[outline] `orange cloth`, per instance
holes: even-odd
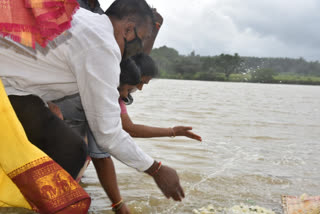
[[[0,79],[0,207],[23,207],[28,209],[32,209],[40,213],[47,214],[87,214],[91,200],[89,196],[81,187],[66,171],[43,152],[29,142],[25,133],[11,105]]]
[[[0,35],[4,36],[8,36],[15,41],[27,46],[35,48],[35,41],[43,47],[45,47],[49,40],[52,40],[66,30],[71,27],[72,16],[80,6],[76,0],[0,0]]]
[[[320,212],[320,196],[309,196],[305,194],[303,194],[303,195],[299,197],[295,196],[282,196],[282,203],[284,214],[319,214]]]

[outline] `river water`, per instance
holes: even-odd
[[[149,154],[157,160],[176,169],[180,177],[186,196],[182,202],[176,202],[165,198],[150,177],[115,161],[119,185],[123,197],[133,213],[183,214],[202,207],[212,204],[217,207],[229,207],[242,203],[250,205],[258,205],[272,210],[281,214],[281,195],[294,195],[298,196],[304,193],[311,195],[320,195],[320,171],[319,158],[320,144],[320,86],[284,85],[211,82],[175,80],[152,80],[141,92],[134,93],[134,104],[128,107],[129,114],[135,123],[164,127],[171,127],[177,125],[184,125],[193,126],[193,131],[202,136],[202,143],[182,137],[170,138],[136,139],[137,143]],[[92,196],[92,202],[89,214],[112,213],[109,207],[110,203],[106,195],[100,186],[94,169],[91,164],[82,180],[84,188]]]

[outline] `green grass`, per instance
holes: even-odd
[[[229,81],[234,82],[249,82],[251,78],[251,75],[249,74],[231,74],[229,77]]]
[[[226,78],[224,74],[222,73],[218,73],[208,74],[200,72],[196,72],[198,73],[192,75],[170,74],[164,72],[160,72],[159,78],[178,79],[190,79],[197,80],[216,81],[220,81],[241,82],[252,82],[251,79],[251,75],[249,74],[231,74],[228,80]],[[294,84],[315,85],[320,85],[320,77],[318,76],[305,76],[293,74],[280,74],[278,75],[272,76],[274,80],[268,83],[289,84]]]
[[[287,75],[282,74],[274,76],[275,83],[293,84],[299,84],[316,85],[320,85],[320,77],[314,76],[307,76],[291,75]]]

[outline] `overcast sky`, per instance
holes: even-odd
[[[218,55],[222,53],[232,54],[237,53],[241,56],[274,57],[290,57],[297,58],[302,57],[308,60],[320,60],[320,0],[146,0],[150,5],[156,8],[160,14],[164,17],[164,23],[159,33],[154,47],[159,47],[164,45],[175,48],[181,54],[188,54],[194,50],[196,54],[205,55]],[[99,0],[104,10],[111,4],[112,0]]]

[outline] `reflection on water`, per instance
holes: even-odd
[[[191,213],[193,209],[198,209],[212,204],[216,207],[231,207],[236,204],[242,203],[261,206],[281,214],[280,195],[286,194],[300,196],[303,192],[313,196],[319,194],[320,184],[319,167],[320,107],[320,87],[314,86],[282,85],[211,82],[166,80],[153,80],[149,85],[145,86],[143,93],[139,92],[134,94],[135,102],[127,108],[134,123],[146,124],[165,127],[171,127],[175,125],[192,125],[195,132],[201,135],[203,139],[202,143],[179,137],[173,138],[137,139],[137,143],[148,153],[156,159],[178,170],[186,195],[185,201],[179,203],[166,199],[160,192],[150,177],[127,167],[116,161],[118,180],[122,195],[133,213],[176,213],[180,214]],[[110,203],[99,184],[94,168],[90,166],[82,180],[84,188],[91,196],[93,201],[89,213],[112,213],[109,207]]]

